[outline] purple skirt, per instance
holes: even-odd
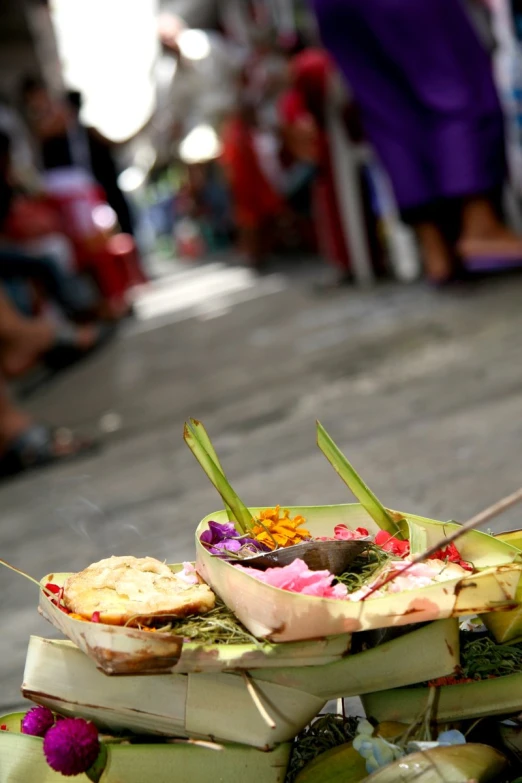
[[[375,148],[392,181],[399,207],[405,211],[418,209],[445,199],[483,194],[501,187],[505,176],[505,159],[503,117],[493,78],[490,58],[480,41],[462,5],[462,0],[312,0],[323,42],[347,80],[360,108],[367,137]]]

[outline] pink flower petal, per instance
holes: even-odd
[[[341,523],[335,526],[334,531],[334,536],[336,540],[356,540],[362,538],[369,537],[369,531],[363,528],[358,528],[355,530],[350,529],[345,525]]]
[[[235,567],[261,581],[277,588],[306,595],[311,595],[319,597],[342,598],[347,597],[347,588],[341,584],[332,585],[335,578],[329,571],[311,571],[303,560],[297,559],[287,566],[276,568],[270,568],[264,571],[236,565]]]

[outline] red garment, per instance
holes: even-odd
[[[278,215],[284,207],[282,199],[276,192],[263,173],[254,147],[250,129],[245,121],[241,117],[232,119],[224,131],[222,141],[223,147],[222,160],[227,172],[232,195],[234,201],[236,221],[238,226],[244,228],[253,228],[259,226],[265,221]]]
[[[51,233],[61,232],[61,222],[55,210],[43,199],[20,197],[15,197],[12,201],[6,218],[2,227],[2,233],[14,241],[24,241],[38,238]]]
[[[54,233],[63,233],[73,245],[77,270],[90,272],[98,284],[102,297],[109,301],[122,301],[130,287],[142,284],[146,281],[140,266],[135,241],[130,235],[120,234],[109,237],[94,225],[92,214],[94,207],[106,204],[104,193],[97,187],[77,194],[37,198],[18,198],[14,200],[3,228],[3,233],[13,241],[23,241],[41,238]]]
[[[325,124],[325,109],[329,81],[333,73],[333,66],[327,53],[321,50],[309,49],[294,57],[290,66],[293,79],[293,86],[282,98],[279,103],[279,113],[285,134],[291,145],[290,154],[300,157],[297,148],[299,135],[313,127],[315,140],[306,142],[308,153],[314,157],[319,164],[319,174],[313,185],[313,206],[314,220],[320,253],[343,272],[349,270],[351,266],[345,233],[342,222],[334,175],[334,163]]]

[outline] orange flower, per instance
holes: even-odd
[[[280,506],[276,506],[275,509],[265,509],[256,519],[257,524],[254,525],[252,532],[253,537],[271,549],[276,549],[276,543],[278,547],[288,547],[301,542],[311,537],[309,531],[301,527],[306,522],[305,518],[300,515],[295,516],[294,519],[290,519],[288,510],[281,511]]]

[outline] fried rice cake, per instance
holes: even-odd
[[[210,611],[215,605],[215,595],[207,585],[198,581],[196,584],[172,572],[168,566],[151,557],[137,558],[130,556],[113,556],[95,563],[78,573],[72,575],[65,581],[63,599],[66,608],[89,621],[95,612],[99,613],[100,622],[115,625],[155,625],[160,619],[168,623],[168,618],[181,617]]]

